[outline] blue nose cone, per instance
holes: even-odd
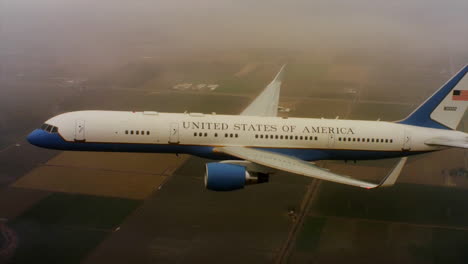
[[[40,129],[36,129],[27,136],[27,139],[29,143],[36,146],[48,148],[46,147],[52,147],[53,141],[53,135],[45,131]]]

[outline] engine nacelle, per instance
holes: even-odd
[[[218,163],[215,162],[211,163],[206,163],[206,171],[204,179],[205,183],[205,187],[210,190],[219,191],[229,191],[241,189],[246,185],[253,184],[268,182],[269,178],[269,174],[248,172],[244,166],[222,163]]]

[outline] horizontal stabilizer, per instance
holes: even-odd
[[[396,181],[402,170],[407,158],[402,158],[387,176],[378,184],[368,182],[355,179],[345,175],[340,175],[319,167],[311,163],[290,156],[252,148],[238,147],[217,147],[213,151],[226,154],[261,165],[279,170],[301,175],[318,179],[354,186],[369,189],[379,187],[383,187],[392,186]]]
[[[458,148],[462,148],[467,149],[468,147],[468,138],[464,140],[456,140],[445,138],[435,138],[428,140],[424,143],[427,145],[434,146],[453,147]]]

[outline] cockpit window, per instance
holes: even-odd
[[[58,133],[58,128],[54,126],[47,124],[43,124],[40,129],[46,131],[50,133]]]

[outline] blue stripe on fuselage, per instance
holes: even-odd
[[[213,152],[213,146],[182,145],[174,144],[149,144],[127,143],[107,143],[85,142],[70,142],[66,141],[57,133],[49,133],[43,130],[37,129],[28,136],[28,141],[32,144],[41,147],[60,150],[83,151],[120,152],[160,153],[174,153],[189,154],[205,158],[218,160],[237,159],[224,154]],[[391,151],[344,150],[322,149],[301,149],[279,148],[256,148],[260,149],[291,156],[307,161],[324,160],[366,160],[390,158],[420,154],[425,152]]]

